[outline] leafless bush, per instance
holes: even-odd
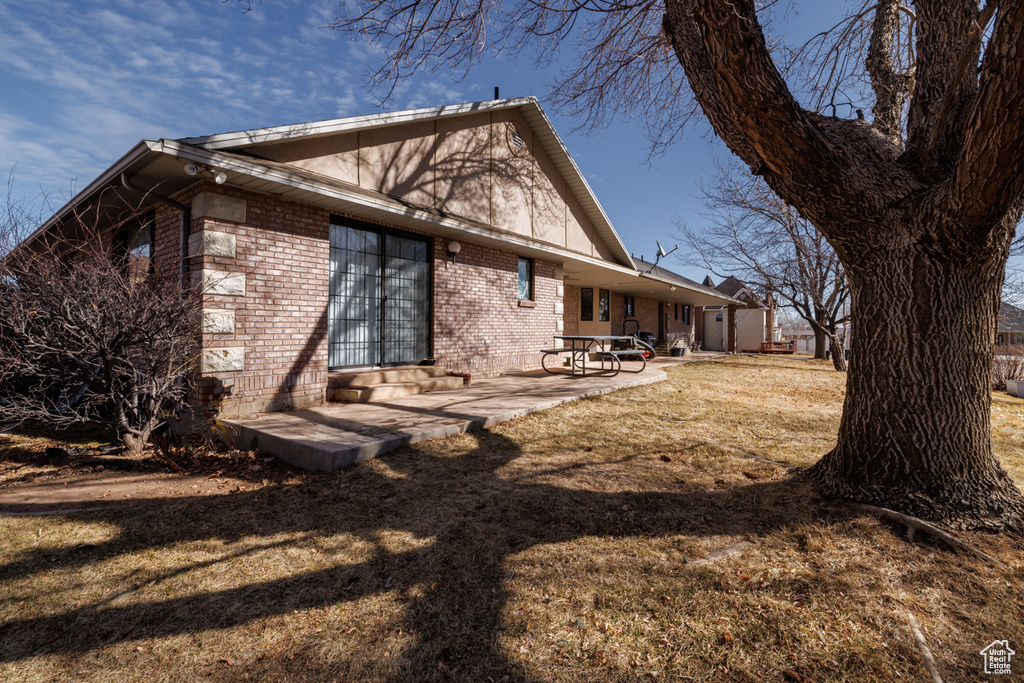
[[[182,287],[178,268],[153,269],[148,240],[141,248],[125,240],[124,224],[135,226],[135,235],[147,225],[133,216],[130,222],[102,230],[79,222],[62,225],[59,236],[43,235],[14,249],[0,260],[0,420],[20,423],[31,419],[59,427],[82,422],[105,424],[114,429],[131,454],[141,453],[154,431],[185,403],[197,349],[199,293]]]
[[[992,385],[994,390],[1006,390],[1006,380],[1017,381],[1024,380],[1024,345],[1015,344],[996,346],[992,370]]]

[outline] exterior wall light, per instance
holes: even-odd
[[[456,256],[460,253],[461,249],[461,244],[457,241],[450,241],[447,247],[447,252],[453,263],[455,262]]]
[[[183,170],[188,176],[197,177],[212,178],[216,184],[224,184],[228,178],[226,171],[208,167],[193,163],[189,163],[184,166]]]

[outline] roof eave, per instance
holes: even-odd
[[[180,139],[181,143],[213,150],[237,148],[282,141],[299,137],[308,138],[347,132],[372,127],[397,125],[422,120],[461,115],[478,112],[515,108],[528,104],[537,104],[537,99],[531,96],[479,102],[450,105],[395,112],[384,112],[375,114],[255,129]]]
[[[230,150],[298,138],[311,138],[377,127],[390,126],[425,120],[465,115],[473,113],[519,109],[579,201],[618,263],[636,269],[636,265],[593,191],[545,112],[536,97],[530,96],[385,113],[258,129],[182,139],[176,142],[213,151]]]
[[[713,297],[730,304],[739,304],[743,302],[711,289],[700,286],[688,285],[684,283],[665,279],[640,271],[639,273],[640,277],[673,287],[684,289],[701,295]]]
[[[396,216],[414,220],[490,240],[499,240],[519,250],[542,251],[560,258],[603,267],[621,274],[633,276],[639,275],[635,269],[547,244],[534,243],[525,239],[518,239],[509,233],[500,235],[480,229],[455,217],[443,217],[402,204],[359,194],[347,193],[341,188],[263,166],[257,161],[246,161],[235,155],[228,156],[218,152],[191,146],[175,140],[162,140],[158,143],[163,153],[192,162],[210,165],[223,170],[276,183],[322,196],[345,201],[368,208],[391,213]]]
[[[161,152],[161,146],[159,142],[142,140],[70,200],[24,240],[20,243],[24,245],[29,243],[64,220],[77,206],[85,202],[89,197],[98,192],[104,187],[118,180],[121,174],[129,170],[139,162],[147,157],[155,156]]]

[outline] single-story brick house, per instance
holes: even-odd
[[[330,373],[353,368],[416,364],[428,357],[451,372],[478,377],[540,367],[540,349],[551,346],[554,334],[621,333],[622,319],[632,316],[661,337],[689,328],[690,307],[736,303],[730,297],[682,278],[669,279],[639,270],[536,99],[530,97],[371,115],[175,140],[142,141],[96,179],[36,232],[58,228],[71,213],[101,202],[107,209],[131,206],[138,219],[117,226],[123,242],[150,255],[157,267],[180,267],[186,279],[205,285],[198,400],[217,404],[223,416],[241,416],[324,402]]]
[[[1002,302],[999,314],[996,341],[996,345],[1017,345],[1024,344],[1024,310],[1006,302]]]

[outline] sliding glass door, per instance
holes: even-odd
[[[410,364],[417,363],[430,354],[430,317],[431,259],[429,238],[381,228],[367,224],[333,217],[330,228],[330,293],[328,323],[330,368]]]

